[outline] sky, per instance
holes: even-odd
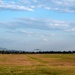
[[[9,49],[21,50],[30,51],[35,51],[35,49],[39,49],[43,51],[49,51],[56,50],[54,51],[61,50],[59,51],[67,50],[65,51],[71,50],[75,50],[75,0],[0,0],[0,47],[6,48]]]

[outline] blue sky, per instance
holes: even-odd
[[[7,49],[11,49],[22,50],[31,51],[38,48],[38,49],[45,50],[75,50],[75,18],[75,0],[40,0],[42,1],[38,0],[0,0],[0,47],[7,48]]]

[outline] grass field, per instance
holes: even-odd
[[[0,54],[0,75],[75,75],[75,54],[2,54],[4,55]]]

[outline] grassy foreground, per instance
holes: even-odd
[[[0,75],[75,75],[75,54],[2,54],[4,55],[0,54]]]

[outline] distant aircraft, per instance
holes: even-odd
[[[40,49],[33,49],[36,50],[42,50]]]

